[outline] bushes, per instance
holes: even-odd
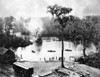
[[[16,49],[16,48],[21,47],[25,47],[33,43],[28,40],[24,39],[20,37],[18,37],[13,35],[13,36],[6,37],[2,40],[0,40],[4,42],[2,44],[4,45],[1,45],[1,46],[5,45],[3,46],[8,49],[10,47],[12,47]]]
[[[86,59],[82,57],[79,58],[74,61],[81,63],[79,64],[85,64],[86,63]]]
[[[36,41],[37,45],[37,46],[41,46],[42,44],[42,40],[40,36]]]
[[[95,67],[100,69],[100,54],[98,53],[99,54],[95,54],[88,57],[90,57],[87,63],[86,64],[90,66]]]
[[[99,68],[100,70],[100,53],[96,53],[92,55],[90,55],[85,58],[80,57],[77,61],[77,62],[88,65],[92,67]]]

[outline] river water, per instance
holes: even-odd
[[[61,55],[62,46],[61,41],[48,41],[44,40],[41,46],[37,46],[36,42],[35,44],[34,42],[33,44],[28,46],[25,48],[21,48],[19,47],[16,52],[16,54],[20,60],[37,61],[51,60],[50,59],[50,58],[54,58],[52,59],[56,60],[60,59],[58,58],[62,56]],[[81,44],[77,46],[76,46],[71,42],[64,41],[64,54],[65,60],[67,60],[68,61],[70,56],[81,56],[82,55],[83,47]],[[89,52],[87,53],[92,52],[96,52],[95,46],[91,45],[91,47],[89,48],[87,48],[86,52]],[[47,52],[49,51],[52,50],[56,52]]]

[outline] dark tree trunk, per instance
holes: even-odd
[[[84,45],[83,52],[84,59],[86,56],[86,52],[85,54],[86,49]]]
[[[61,67],[64,68],[64,41],[62,39],[62,49],[61,58],[62,56],[61,61]]]
[[[86,46],[85,41],[82,37],[83,50],[83,55],[84,59],[86,56],[86,52],[84,51],[86,51],[86,47],[85,44]]]
[[[64,45],[63,34],[63,28],[62,30],[62,47],[61,58],[61,67],[64,68]]]

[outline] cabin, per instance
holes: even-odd
[[[0,62],[5,63],[12,63],[17,60],[15,60],[15,55],[13,51],[9,49],[4,48],[0,48]]]
[[[18,61],[20,62],[14,62],[13,64],[13,68],[15,72],[18,76],[25,77],[31,77],[34,72],[34,67],[33,69],[34,65],[34,64],[30,62],[22,62]]]

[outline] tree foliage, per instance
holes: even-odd
[[[85,52],[86,48],[90,46],[92,42],[98,49],[98,47],[100,43],[99,40],[100,42],[100,16],[87,16],[82,19],[81,19],[78,17],[70,15],[70,17],[69,15],[70,20],[66,21],[66,25],[67,24],[64,29],[63,33],[64,37],[65,40],[69,40],[71,41],[76,45],[81,44],[79,43],[83,44],[84,49],[83,50],[83,55],[86,56]],[[61,27],[57,21],[56,24],[54,20],[53,20],[53,18],[47,22],[46,23],[44,27],[45,30],[43,30],[43,34],[48,36],[52,36],[53,35],[59,37],[60,37],[62,33],[60,29]]]
[[[58,24],[61,28],[60,27],[61,31],[61,35],[62,47],[62,51],[61,58],[62,56],[61,63],[61,67],[64,67],[63,59],[64,57],[63,58],[64,54],[64,45],[63,38],[64,34],[63,36],[64,29],[66,26],[69,19],[70,21],[70,17],[66,15],[68,14],[73,10],[70,8],[68,8],[56,5],[52,5],[54,6],[48,6],[48,11],[53,15],[54,21],[55,22],[59,23]]]
[[[4,27],[3,20],[4,19],[0,18],[0,34],[4,33],[3,32]]]
[[[13,16],[8,16],[10,17],[6,17],[3,19],[4,18],[0,18],[0,47],[6,47],[4,48],[14,47],[12,48],[24,47],[30,44],[33,44],[28,40],[30,39],[23,39],[22,37],[18,37],[15,35],[14,34],[14,33],[19,32],[23,35],[26,36],[27,35],[28,36],[30,34],[28,30],[24,27],[24,25],[22,21],[20,22],[16,20]],[[11,29],[13,31],[11,35]]]

